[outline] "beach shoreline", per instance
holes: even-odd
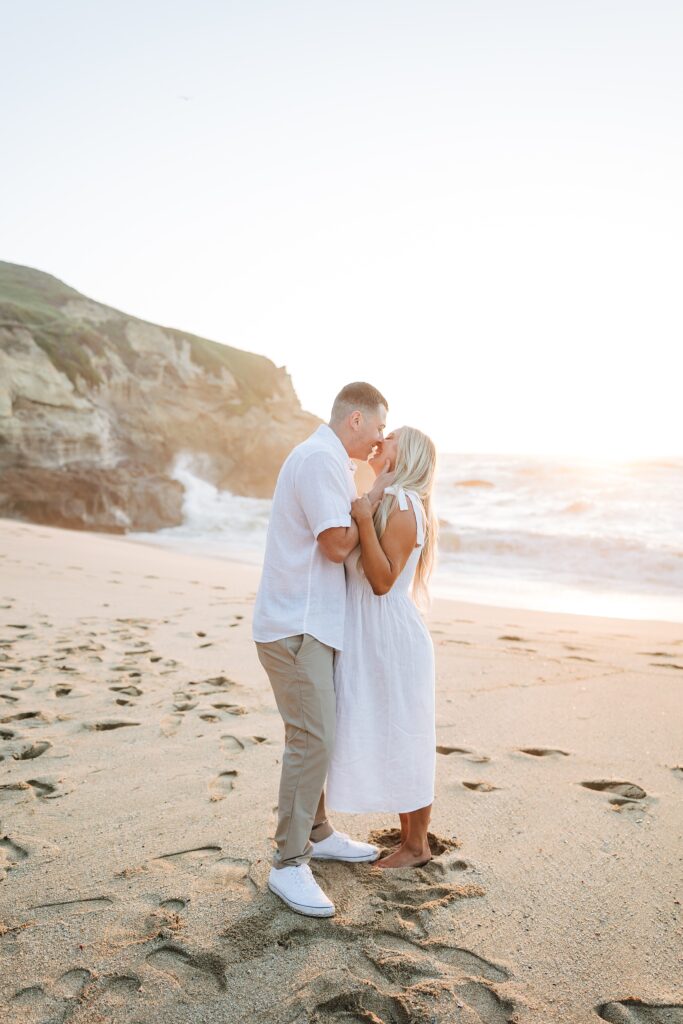
[[[187,1021],[327,1022],[372,1014],[379,1020],[556,1022],[656,1020],[626,1001],[639,998],[647,1006],[683,1004],[683,976],[676,949],[681,940],[683,754],[680,748],[683,624],[660,621],[603,618],[437,600],[426,617],[435,646],[437,669],[437,791],[431,828],[439,854],[424,870],[390,873],[330,862],[313,869],[338,907],[336,918],[320,923],[295,915],[266,890],[284,729],[251,640],[251,615],[260,569],[184,553],[115,535],[71,531],[0,519],[0,730],[0,824],[0,994],[9,1021]],[[393,815],[335,815],[336,826],[360,838],[395,827]]]

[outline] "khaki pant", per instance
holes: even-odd
[[[336,704],[333,677],[334,650],[307,633],[256,645],[259,659],[268,675],[285,728],[285,742],[278,801],[278,824],[275,838],[277,846],[272,863],[277,868],[301,865],[309,861],[313,850],[310,840],[319,841],[331,833],[326,814],[324,785],[334,744],[336,721]]]

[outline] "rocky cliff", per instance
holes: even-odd
[[[171,476],[176,456],[186,452],[200,459],[202,475],[221,488],[243,495],[270,496],[281,463],[293,446],[313,431],[320,421],[302,410],[287,373],[264,357],[131,317],[87,298],[50,275],[26,267],[0,262],[0,515],[69,527],[122,532],[131,529],[151,530],[181,523],[182,486]]]

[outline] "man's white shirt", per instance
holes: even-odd
[[[336,650],[342,650],[346,594],[344,563],[334,563],[326,557],[317,541],[318,534],[332,527],[351,526],[350,503],[357,495],[354,477],[355,467],[339,438],[329,426],[321,425],[310,437],[293,449],[283,464],[276,484],[267,536],[263,570],[254,611],[252,636],[256,642],[268,642],[289,636],[307,633]]]

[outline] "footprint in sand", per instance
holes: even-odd
[[[488,960],[467,949],[433,940],[418,940],[405,929],[370,929],[365,925],[348,925],[341,923],[289,924],[292,916],[278,915],[267,918],[257,911],[227,928],[222,937],[238,949],[242,961],[269,954],[277,958],[306,955],[307,948],[315,947],[319,963],[331,966],[294,991],[285,1004],[271,1007],[279,1019],[393,1021],[420,1021],[429,1022],[479,1019],[491,1024],[505,1024],[512,1019],[515,1008],[513,1003],[499,994],[493,986],[507,982],[511,976],[505,967]],[[269,1023],[277,1019],[266,1012],[265,1018]],[[281,927],[274,932],[273,921]]]
[[[445,907],[456,901],[484,895],[484,890],[479,886],[472,884],[457,886],[442,882],[437,884],[432,881],[408,881],[407,877],[399,878],[400,872],[393,872],[388,886],[384,885],[377,895],[388,911],[395,913],[402,922],[409,922],[419,928],[423,937],[427,937],[430,930],[428,924],[430,915],[437,910]],[[414,879],[420,869],[408,869]],[[381,871],[383,879],[387,872]]]
[[[238,753],[243,751],[249,746],[258,745],[267,742],[267,737],[253,736],[240,737],[230,734],[221,736],[221,751],[231,753]]]
[[[26,690],[33,687],[34,683],[33,679],[28,679],[18,680],[12,683],[10,687],[11,691],[21,691]]]
[[[53,984],[42,985],[37,984],[18,990],[11,998],[11,1015],[6,1024],[39,1024],[62,1021],[68,1018],[74,1007],[74,1002],[81,994],[87,983],[94,977],[88,969],[77,967],[68,970],[58,977]]]
[[[200,847],[187,849],[160,855],[152,859],[152,864],[161,868],[168,869],[193,870],[197,868],[203,868],[214,863],[219,857],[222,851],[222,847],[215,845],[207,845]]]
[[[558,748],[530,747],[532,748],[518,748],[519,752],[532,756],[537,757],[562,756],[569,756],[569,752]]]
[[[29,854],[23,847],[13,841],[9,836],[5,835],[0,840],[0,880],[4,879],[9,871],[28,858]]]
[[[172,913],[178,913],[184,909],[187,904],[185,900],[178,898],[170,898],[162,901],[160,904],[161,908]]]
[[[198,705],[198,701],[194,700],[190,700],[186,698],[186,694],[182,696],[174,702],[174,708],[177,712],[182,713],[192,710]]]
[[[112,691],[117,692],[131,696],[137,697],[142,695],[143,691],[135,685],[131,684],[126,686],[117,685],[113,685],[108,688]]]
[[[16,991],[10,1001],[10,1016],[8,1024],[41,1024],[45,1021],[58,1020],[64,1019],[59,1012],[62,1008],[61,1001],[50,996],[41,985],[32,985]]]
[[[106,720],[101,722],[89,723],[83,723],[82,729],[93,731],[109,731],[125,727],[140,726],[140,722],[124,720]]]
[[[251,893],[258,892],[258,887],[251,874],[252,863],[248,860],[226,856],[214,862],[209,869],[210,874],[221,886],[236,887],[247,890]]]
[[[510,976],[505,969],[463,948],[451,947],[435,942],[412,943],[398,939],[390,933],[380,933],[376,940],[366,946],[365,955],[389,984],[402,987],[404,992],[395,994],[399,1006],[412,1006],[425,990],[426,979],[432,978],[439,987],[439,1008],[446,1011],[441,1020],[461,1020],[461,1009],[470,1008],[487,1024],[508,1024],[514,1009],[513,1003],[501,997],[488,982],[505,982]],[[358,998],[358,993],[351,993],[351,1005],[356,1005],[359,1010],[370,1010],[371,1002],[377,1005],[377,989]],[[412,1012],[408,1019],[430,1020],[428,1016],[413,1017]],[[433,991],[434,982],[429,987]]]
[[[434,940],[415,942],[402,938],[389,931],[371,933],[364,953],[389,982],[411,985],[426,977],[433,977],[443,972],[451,973],[454,967],[459,973],[482,978],[495,982],[506,981],[509,976],[505,969],[463,948],[449,946]]]
[[[12,722],[21,721],[28,722],[28,720],[37,720],[45,722],[49,720],[48,716],[44,713],[40,711],[27,711],[25,712],[20,712],[3,717],[0,721],[3,724]]]
[[[52,747],[51,743],[47,741],[43,741],[31,744],[20,751],[16,752],[12,755],[14,759],[21,760],[25,760],[34,759],[40,756]]]
[[[508,1024],[513,1019],[514,1006],[513,1002],[500,996],[491,986],[473,980],[469,980],[455,987],[455,992],[465,1004],[473,1009],[478,1015],[481,1021],[487,1024]]]
[[[480,792],[490,792],[498,790],[500,788],[486,781],[463,781],[463,786],[469,790]]]
[[[614,811],[632,810],[636,808],[643,810],[643,805],[638,803],[647,797],[647,792],[641,787],[628,781],[597,780],[579,783],[582,787],[599,792],[611,793],[616,794],[608,799]]]
[[[112,975],[103,979],[101,984],[96,984],[90,987],[88,1003],[89,1007],[97,1007],[101,1006],[115,1008],[125,1007],[128,1014],[128,1005],[137,998],[142,986],[140,979],[133,975]],[[96,1019],[106,1019],[105,1015],[100,1015]]]
[[[596,1007],[596,1011],[599,1017],[611,1024],[683,1024],[683,1004],[674,1004],[668,1003],[656,1004],[643,1002],[635,998],[628,998],[621,1001],[607,1002]]]
[[[223,711],[232,716],[240,716],[248,714],[248,709],[239,705],[227,703],[219,703],[211,705],[217,709]],[[214,720],[219,720],[219,716],[214,716]]]
[[[189,995],[196,998],[204,998],[225,990],[226,986],[225,975],[225,963],[221,958],[214,954],[204,952],[193,954],[179,945],[167,943],[147,954],[146,961],[149,966],[162,973],[171,976],[177,984]]]
[[[44,919],[71,917],[86,913],[99,912],[108,909],[114,900],[106,896],[96,896],[62,901],[56,901],[32,906],[28,908],[34,916]]]
[[[340,986],[337,978],[328,980],[327,985],[323,986],[314,982],[302,988],[297,1003],[306,1007],[314,1015],[313,1019],[329,1021],[339,1020],[376,1022],[416,1020],[407,1002],[400,994],[394,995],[381,991],[374,983],[352,978],[348,981],[357,987],[349,987],[349,982],[340,990],[329,996],[329,989],[334,990]]]
[[[386,910],[395,913],[402,923],[420,931],[425,938],[429,931],[428,920],[431,913],[457,900],[481,896],[485,892],[480,886],[472,884],[456,885],[450,883],[446,879],[468,868],[467,863],[456,858],[439,861],[435,859],[458,848],[460,841],[427,833],[433,860],[422,869],[408,869],[408,874],[399,870],[389,872],[375,867],[371,869],[373,882],[377,887],[376,897]],[[383,853],[391,852],[400,842],[400,829],[384,829],[370,833],[369,840],[379,845]]]
[[[489,756],[479,754],[467,748],[442,745],[438,745],[436,748],[437,753],[447,756],[453,754],[462,755],[464,759],[474,763],[487,763],[492,760]]]
[[[35,795],[41,799],[54,799],[67,794],[58,791],[58,786],[46,779],[30,779],[26,782],[32,789]]]
[[[390,985],[400,986],[400,991],[390,994],[372,983],[318,1004],[320,1008],[333,1004],[366,1020],[414,1020],[435,1021],[433,997],[438,997],[439,1020],[460,1020],[467,1007],[474,1011],[478,1019],[489,1024],[508,1024],[514,1011],[514,1003],[501,996],[489,982],[471,980],[455,980],[463,974],[502,981],[507,980],[508,973],[465,949],[442,947],[442,951],[422,960],[414,948],[408,952],[387,949],[374,955],[369,948],[366,953],[369,960]]]
[[[216,802],[224,799],[234,788],[235,781],[238,774],[237,770],[227,770],[220,773],[211,780],[208,785],[209,793],[209,798],[211,802]]]
[[[169,737],[175,735],[182,724],[183,716],[181,713],[171,713],[162,717],[160,724],[160,728],[161,732],[165,737]]]
[[[55,982],[53,988],[56,993],[66,999],[74,999],[79,996],[85,986],[93,977],[92,973],[88,969],[82,968],[72,968],[63,973]]]
[[[174,934],[180,932],[186,925],[180,915],[187,905],[186,901],[180,898],[169,898],[158,902],[147,915],[144,924],[144,932],[145,938],[155,938],[171,939]]]
[[[621,796],[636,800],[640,800],[647,796],[646,791],[639,786],[629,782],[601,780],[589,781],[581,783],[583,787],[600,792],[605,791],[617,793]]]
[[[203,680],[191,681],[186,685],[195,686],[208,686],[213,688],[210,690],[202,691],[200,695],[209,695],[212,693],[216,693],[237,687],[239,685],[233,680],[223,675],[212,677]]]

